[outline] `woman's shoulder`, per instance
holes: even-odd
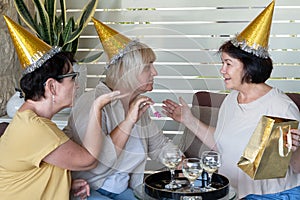
[[[31,110],[26,110],[21,112],[17,112],[15,117],[11,124],[12,124],[15,129],[21,129],[31,132],[39,133],[42,135],[47,135],[47,132],[61,132],[61,131],[57,125],[50,119],[43,117],[39,116],[34,112]]]
[[[17,111],[16,116],[15,115],[14,120],[25,123],[26,124],[37,125],[37,126],[42,124],[53,123],[50,119],[42,117],[36,114],[34,111],[27,109],[28,110],[21,111]]]
[[[289,103],[294,103],[286,93],[279,89],[274,87],[268,94],[268,98],[270,98],[275,101],[279,101]]]
[[[231,90],[230,93],[227,94],[224,100],[224,102],[229,101],[229,102],[234,101],[232,102],[237,102],[237,98],[239,93],[237,90]]]
[[[97,97],[104,94],[111,92],[111,91],[103,82],[99,82],[97,86],[94,89],[87,91],[80,96],[77,101],[77,102],[80,101],[78,102],[84,101],[82,102],[88,101],[92,101]]]
[[[94,91],[95,93],[95,95],[100,96],[98,95],[106,94],[112,92],[112,91],[105,83],[100,81],[96,87]]]

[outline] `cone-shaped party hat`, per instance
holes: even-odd
[[[42,64],[52,57],[52,56],[61,51],[61,48],[57,47],[53,47],[53,48],[43,41],[41,40],[31,33],[8,17],[4,16],[9,32],[17,53],[21,66],[23,70],[23,75],[27,74],[42,66]]]
[[[235,46],[249,53],[251,53],[257,56],[262,58],[266,58],[269,57],[268,50],[268,44],[271,26],[272,22],[272,18],[275,4],[274,0],[251,22],[240,34],[239,34],[234,38],[231,41]]]
[[[137,42],[138,41],[132,40],[114,30],[101,22],[94,18],[92,18],[96,30],[98,34],[100,40],[102,44],[103,48],[107,55],[109,59],[109,65],[114,63],[121,57],[126,53],[129,47]]]

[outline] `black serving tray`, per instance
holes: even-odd
[[[190,192],[182,189],[182,188],[175,190],[168,190],[163,187],[170,182],[170,171],[163,171],[147,176],[145,179],[145,193],[154,198],[159,199],[165,199],[167,198],[177,200],[181,200],[182,197],[187,196],[201,196],[202,200],[206,200],[219,199],[225,197],[229,192],[229,180],[225,176],[218,174],[213,174],[212,181],[212,187],[216,188],[216,190],[205,192]],[[178,182],[184,187],[188,186],[189,182],[182,174],[182,170],[176,170],[175,176],[176,182]]]

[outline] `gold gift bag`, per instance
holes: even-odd
[[[290,129],[297,129],[299,122],[295,120],[281,118],[269,116],[262,116],[262,117],[258,124],[245,149],[243,154],[240,159],[238,163],[238,167],[242,169],[246,173],[254,180],[266,179],[279,178],[285,177],[290,160],[292,152],[291,153],[292,141]],[[288,147],[285,145],[288,144]]]

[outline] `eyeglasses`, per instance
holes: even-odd
[[[59,75],[55,78],[58,80],[60,80],[64,78],[71,77],[73,78],[71,79],[75,81],[75,83],[78,83],[79,72],[72,72],[70,73],[65,74],[61,75]],[[46,86],[46,82],[45,83],[44,81],[43,86]]]
[[[62,74],[64,75],[59,75],[55,78],[60,79],[61,79],[69,77],[72,77],[72,81],[73,80],[77,79],[75,78],[79,76],[79,72],[70,72],[72,73]]]

